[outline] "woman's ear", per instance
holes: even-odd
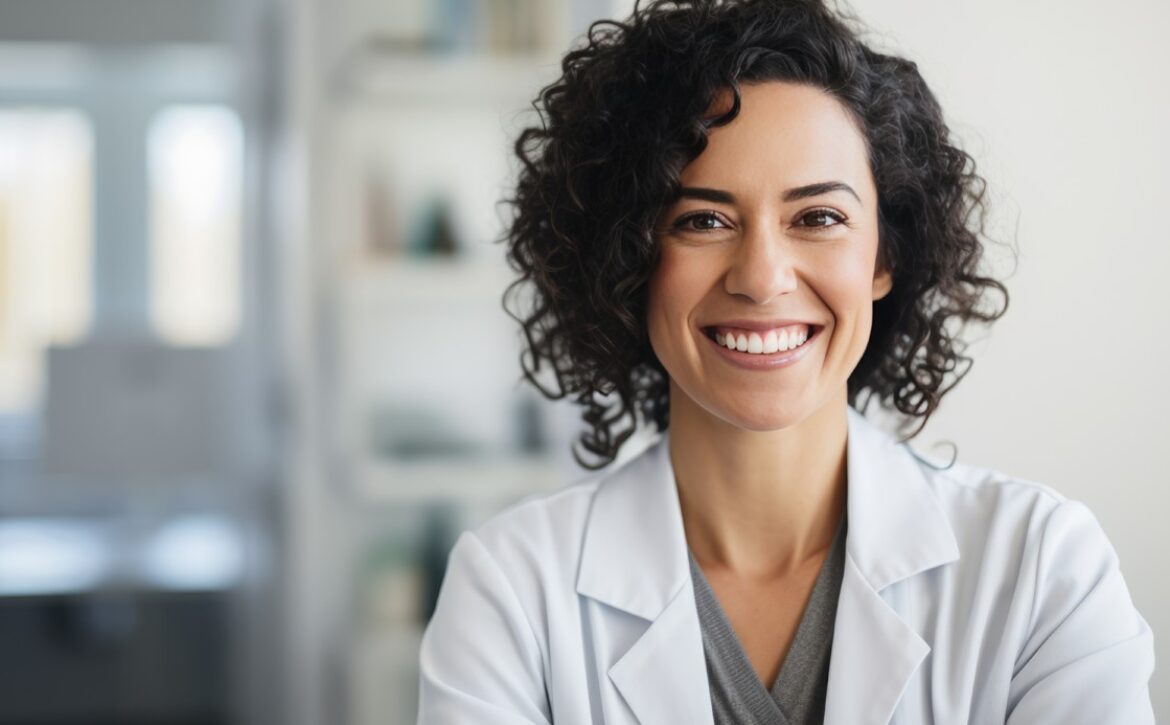
[[[873,283],[873,290],[872,299],[875,301],[884,297],[891,291],[893,280],[892,273],[879,263],[876,268]]]

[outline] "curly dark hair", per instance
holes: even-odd
[[[865,28],[852,14],[828,7],[822,0],[655,0],[642,9],[639,1],[626,21],[599,20],[589,26],[584,44],[563,56],[561,78],[542,88],[533,104],[541,123],[522,130],[513,147],[522,164],[510,204],[514,214],[503,236],[510,268],[522,274],[504,292],[504,310],[522,326],[526,344],[520,358],[523,375],[550,400],[574,394],[589,428],[579,436],[581,445],[601,460],[591,465],[573,451],[577,463],[594,471],[611,463],[642,419],[665,431],[669,414],[668,375],[650,346],[646,319],[648,282],[658,262],[656,221],[678,192],[680,171],[706,148],[708,129],[728,123],[740,112],[740,84],[779,80],[812,85],[840,100],[864,131],[869,163],[878,192],[879,262],[893,273],[893,291],[874,303],[872,329],[865,353],[848,380],[848,403],[857,409],[859,395],[866,390],[863,413],[872,398],[902,414],[901,428],[919,417],[918,434],[946,394],[971,368],[959,331],[972,319],[989,324],[1007,312],[1008,293],[1002,283],[977,271],[983,256],[986,182],[974,172],[975,160],[953,143],[938,102],[911,60],[876,52],[859,40]],[[519,285],[533,290],[531,309],[514,314],[508,297]],[[732,109],[714,119],[707,115],[713,100],[726,88],[733,92]],[[542,362],[549,362],[559,390],[547,390],[537,378]],[[1003,294],[1002,308],[986,311],[978,308],[991,287]],[[622,431],[613,430],[624,417],[630,422]]]

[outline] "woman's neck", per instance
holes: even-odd
[[[839,400],[831,401],[802,421],[782,430],[759,432],[746,430],[715,418],[676,389],[672,391],[669,435],[669,451],[678,489],[687,542],[697,562],[707,570],[726,570],[734,575],[763,581],[782,577],[830,546],[845,507],[848,418],[844,390]]]

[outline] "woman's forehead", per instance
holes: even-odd
[[[739,114],[728,124],[711,128],[705,150],[682,171],[681,180],[688,185],[758,187],[771,182],[786,187],[826,179],[841,179],[860,192],[871,183],[866,144],[850,113],[840,101],[824,91],[808,85],[782,82],[742,85]],[[720,102],[729,103],[730,93],[725,92]]]

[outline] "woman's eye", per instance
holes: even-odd
[[[807,223],[798,225],[816,229],[830,228],[841,224],[845,222],[845,217],[835,211],[828,209],[817,209],[807,212],[799,218]]]
[[[716,229],[719,227],[711,226],[712,222],[723,224],[717,216],[709,212],[698,212],[686,215],[677,220],[674,226],[674,229],[690,231],[703,231]]]

